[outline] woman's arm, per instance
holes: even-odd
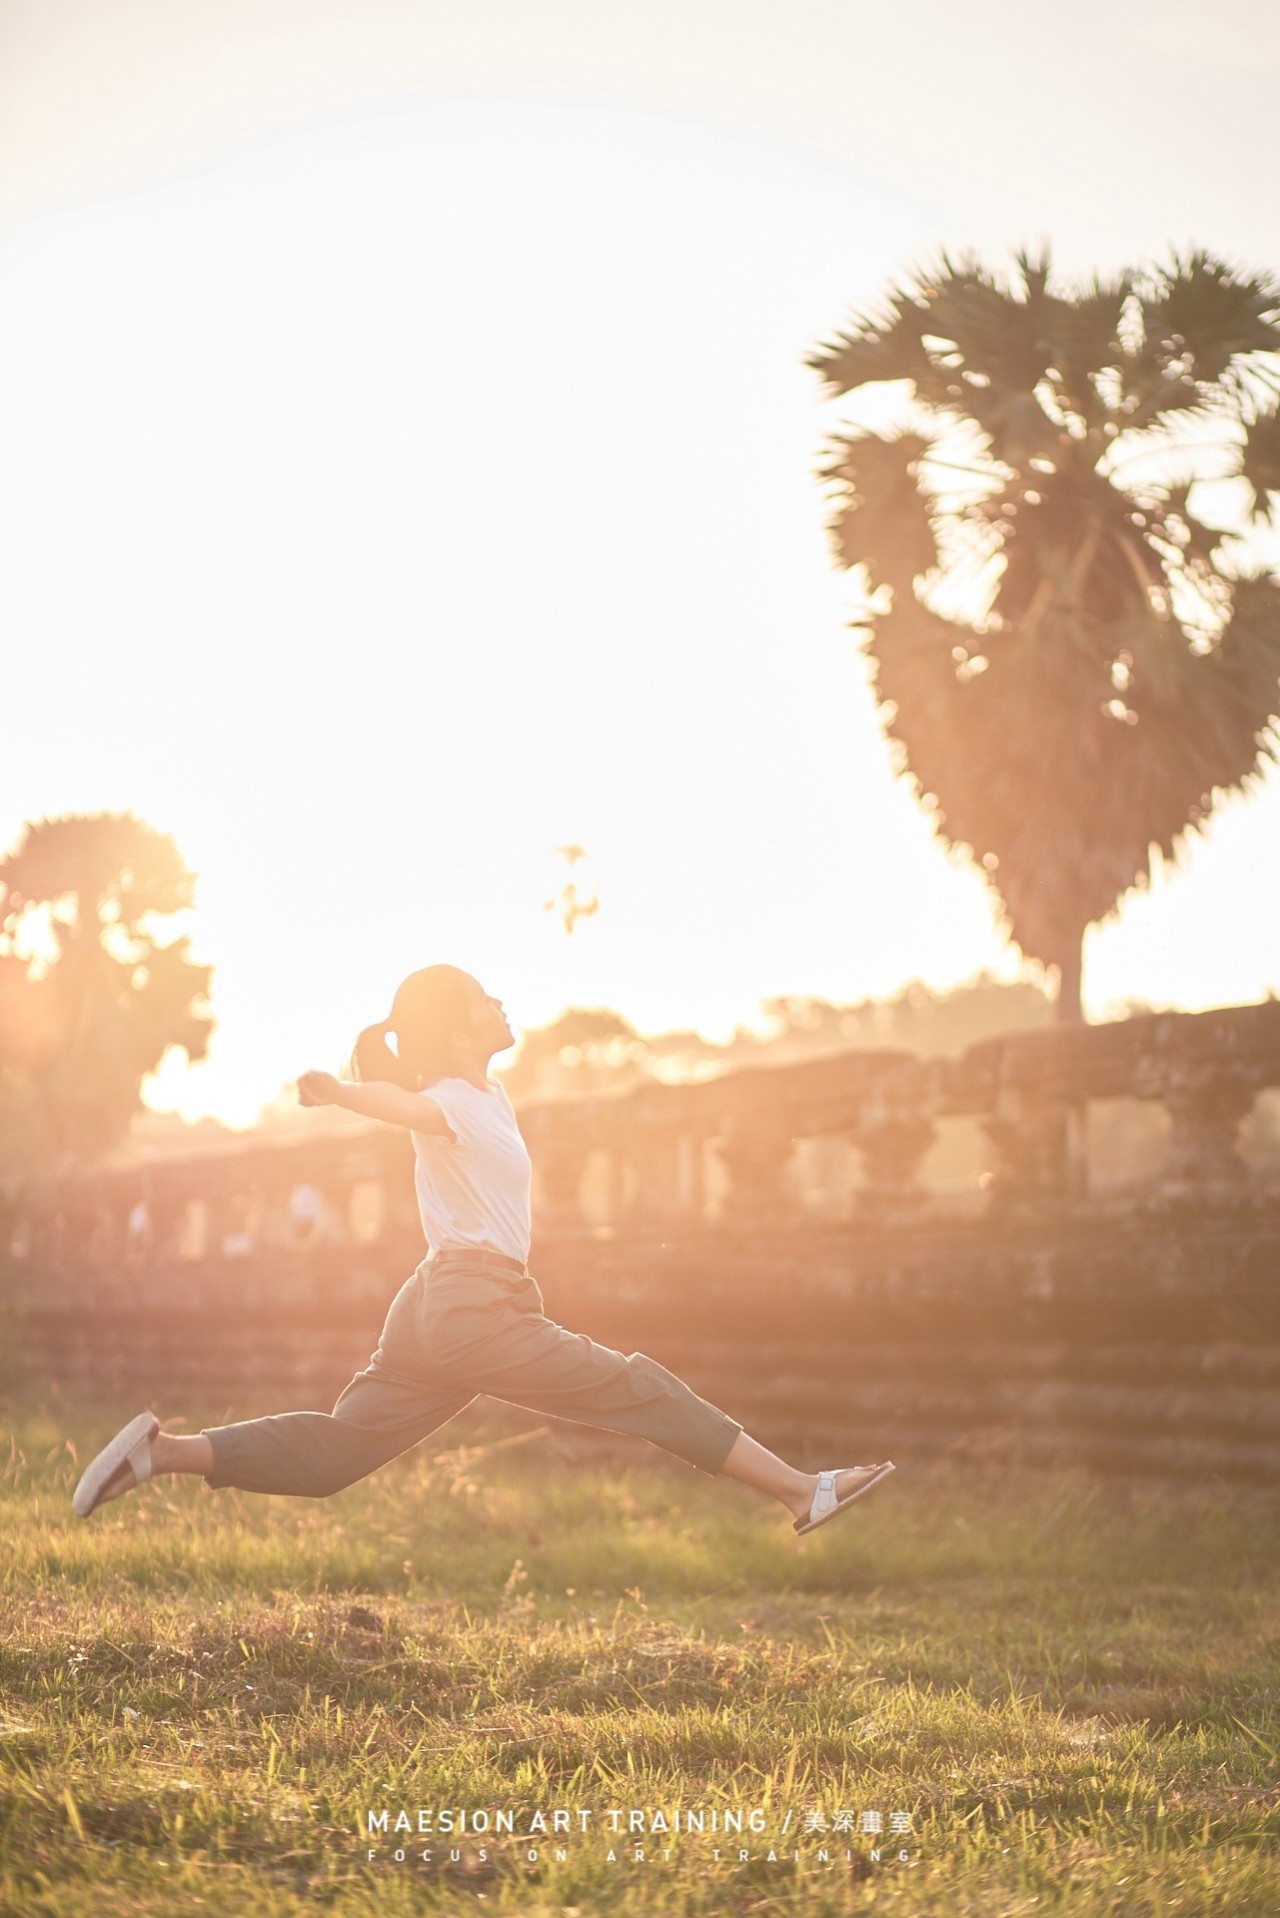
[[[313,1071],[302,1074],[297,1082],[300,1103],[304,1105],[336,1104],[367,1117],[420,1132],[445,1137],[456,1143],[456,1138],[439,1105],[426,1094],[410,1092],[389,1082],[373,1081],[357,1084],[341,1081],[328,1073]]]

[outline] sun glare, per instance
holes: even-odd
[[[723,1037],[781,990],[846,998],[1017,967],[978,877],[944,856],[906,786],[895,783],[848,621],[849,586],[831,575],[816,466],[827,417],[803,355],[931,237],[923,211],[785,153],[682,123],[601,108],[460,101],[301,133],[165,185],[28,221],[0,249],[0,471],[9,553],[0,587],[11,708],[42,717],[15,737],[6,770],[25,815],[130,807],[173,836],[198,877],[194,957],[214,967],[212,1051],[194,1070],[172,1054],[146,1092],[150,1104],[245,1124],[300,1070],[337,1065],[407,971],[444,958],[479,974],[527,1027],[572,1004],[611,1005],[645,1032],[686,1025]],[[1175,996],[1252,997],[1273,974],[1274,908],[1243,937],[1238,878],[1275,818],[1275,792],[1217,836],[1209,886],[1242,936],[1222,949],[1188,909],[1185,877],[1095,940],[1100,991],[1140,993],[1148,959]],[[592,912],[544,911],[568,879],[558,846],[589,848]]]

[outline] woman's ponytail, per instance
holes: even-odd
[[[411,1091],[418,1090],[418,1080],[387,1043],[387,1035],[391,1028],[388,1022],[364,1028],[358,1035],[352,1052],[351,1069],[354,1079],[361,1083],[375,1080],[391,1082]]]

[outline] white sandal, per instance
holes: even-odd
[[[95,1456],[82,1475],[73,1494],[73,1510],[78,1517],[86,1518],[100,1505],[133,1489],[152,1475],[150,1443],[159,1432],[161,1423],[153,1413],[145,1412],[136,1416]],[[133,1475],[130,1480],[121,1469],[127,1464]]]
[[[842,1469],[869,1472],[874,1474],[838,1500],[835,1493],[837,1470],[819,1471],[817,1486],[807,1516],[794,1521],[793,1528],[796,1533],[803,1535],[831,1520],[896,1469],[891,1461],[877,1466],[857,1466]]]

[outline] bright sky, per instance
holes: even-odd
[[[1077,6],[1064,47],[1051,9],[807,0],[437,5],[67,0],[0,6],[0,611],[9,730],[0,844],[44,814],[128,807],[173,834],[199,879],[194,951],[215,966],[212,1058],[190,1072],[175,1053],[148,1091],[151,1104],[243,1123],[302,1069],[339,1064],[358,1026],[385,1015],[402,974],[442,958],[474,970],[520,1025],[543,1024],[567,1003],[612,1004],[644,1030],[688,1024],[721,1038],[775,992],[852,997],[1016,968],[979,879],[945,856],[888,764],[827,551],[813,466],[832,419],[801,359],[850,309],[942,244],[976,243],[994,261],[1045,234],[1068,271],[1200,242],[1253,265],[1280,265],[1267,125],[1280,67],[1280,29],[1230,0],[1207,35],[1199,9]],[[1230,807],[1185,867],[1089,940],[1085,996],[1094,1014],[1130,996],[1194,1008],[1280,990],[1280,909],[1273,886],[1280,780],[1256,800]],[[601,905],[569,938],[542,906],[566,876],[552,849],[570,840],[591,853],[575,875]]]

